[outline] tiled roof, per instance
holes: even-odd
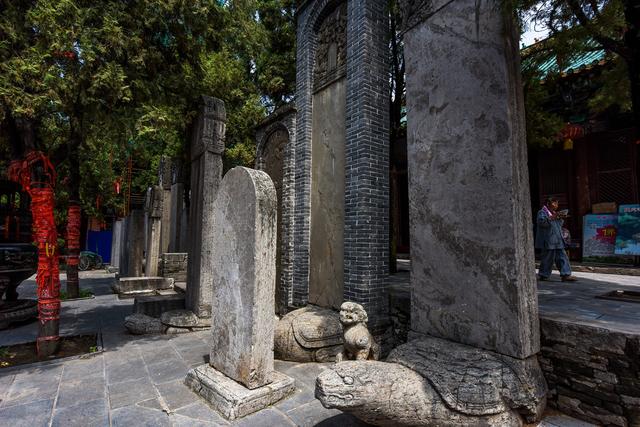
[[[536,66],[541,73],[543,78],[553,73],[559,73],[565,75],[591,68],[596,65],[602,64],[606,59],[606,53],[604,49],[598,49],[598,46],[595,42],[591,41],[586,43],[595,50],[584,52],[580,52],[567,59],[561,68],[555,55],[540,64]],[[521,50],[522,55],[528,54],[530,50],[534,50],[539,46],[543,46],[544,40]],[[533,62],[529,59],[524,59],[522,65],[524,69]]]

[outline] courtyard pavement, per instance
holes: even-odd
[[[92,290],[96,296],[92,299],[63,302],[61,316],[61,335],[75,335],[85,333],[98,333],[102,341],[103,352],[83,357],[0,369],[0,425],[14,427],[65,426],[216,426],[221,425],[254,426],[366,426],[362,422],[337,410],[326,410],[314,397],[313,388],[318,374],[330,364],[304,364],[276,361],[276,369],[296,378],[296,391],[291,397],[271,407],[232,423],[227,422],[182,384],[188,369],[207,362],[210,339],[208,331],[172,336],[154,336],[138,337],[127,334],[122,325],[124,317],[132,312],[133,300],[119,300],[109,289],[114,279],[113,275],[99,272],[81,273],[81,287]],[[31,323],[0,332],[0,346],[33,341],[36,335],[37,323]],[[562,415],[549,413],[540,425],[546,427],[586,427],[591,425]],[[35,285],[32,279],[20,286],[21,297],[34,297]]]

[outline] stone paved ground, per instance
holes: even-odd
[[[573,274],[580,280],[572,283],[561,282],[560,277],[554,274],[549,281],[538,281],[538,292],[540,312],[541,317],[560,320],[565,320],[626,333],[640,334],[640,302],[628,302],[600,299],[595,297],[616,290],[624,290],[640,292],[640,277],[623,275],[587,273],[578,272]]]
[[[66,335],[100,331],[104,352],[87,357],[0,370],[0,425],[14,427],[65,426],[205,426],[230,425],[181,383],[190,368],[206,362],[209,337],[207,331],[170,337],[166,336],[136,337],[127,334],[122,325],[124,316],[132,312],[132,300],[119,300],[109,291],[114,276],[97,272],[81,273],[82,286],[91,289],[96,295],[95,299],[63,302],[61,332]],[[297,388],[293,396],[272,407],[232,423],[239,426],[362,426],[366,425],[340,411],[324,409],[313,395],[314,378],[328,365],[318,364],[300,364],[276,361],[276,369],[296,378]],[[0,332],[0,346],[34,340],[37,324],[30,324]],[[540,425],[546,427],[586,427],[591,425],[557,414],[549,414]],[[21,288],[21,294],[24,298],[35,291],[33,281],[28,281]]]

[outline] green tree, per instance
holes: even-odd
[[[640,6],[636,0],[524,0],[521,6],[523,12],[532,14],[534,23],[540,28],[549,29],[550,39],[545,41],[543,47],[532,53],[541,58],[547,55],[553,55],[562,63],[592,50],[605,50],[614,64],[601,75],[601,88],[590,104],[595,111],[607,109],[612,105],[631,109],[636,126],[640,122]]]
[[[295,18],[296,4],[295,0],[257,0],[258,19],[266,34],[263,38],[265,42],[256,59],[256,68],[258,89],[265,99],[268,107],[278,108],[291,101],[295,90],[295,77],[296,69],[295,65],[296,23]]]

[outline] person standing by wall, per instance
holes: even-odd
[[[541,258],[540,267],[538,273],[538,279],[544,281],[550,277],[554,262],[560,273],[563,282],[573,282],[577,280],[571,273],[571,269],[568,257],[565,250],[565,244],[562,233],[562,227],[565,216],[558,212],[558,200],[554,198],[548,198],[542,208],[537,215],[537,226],[535,242],[535,248],[541,250]]]

